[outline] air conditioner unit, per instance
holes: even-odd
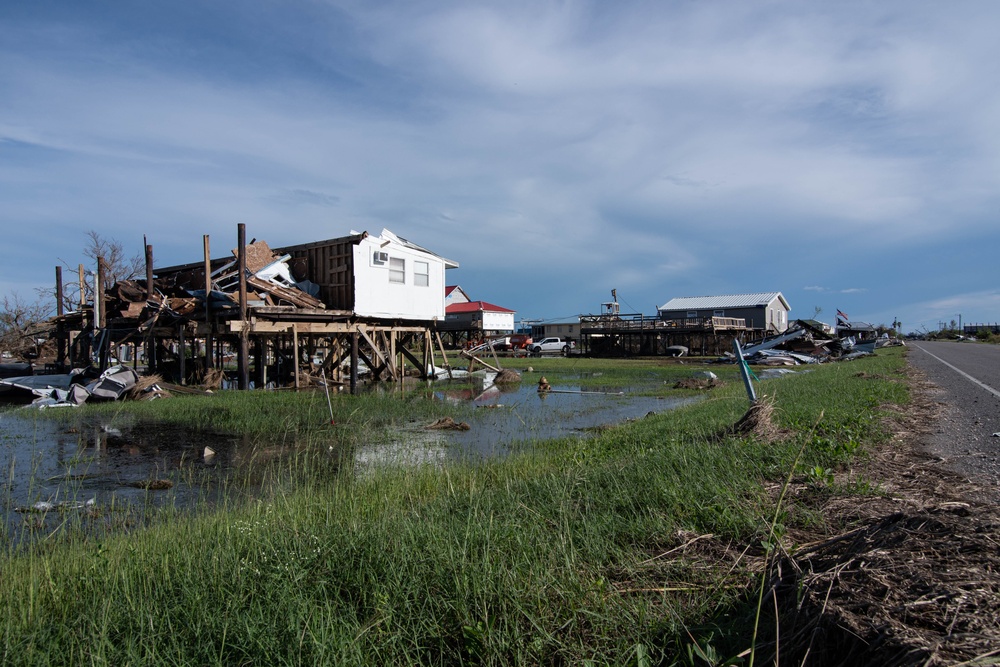
[[[373,260],[376,263],[386,263],[389,259],[388,253],[381,251],[374,251]]]

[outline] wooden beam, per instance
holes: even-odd
[[[426,379],[426,365],[422,368],[419,360],[408,350],[404,347],[401,347],[400,350],[403,356],[407,358],[421,373],[421,377]]]
[[[349,333],[355,330],[356,326],[345,323],[291,322],[276,322],[268,320],[252,319],[245,323],[239,320],[229,320],[228,325],[229,332],[238,333],[245,331],[252,333],[290,333],[294,325],[300,333],[313,334],[339,334]]]
[[[85,286],[86,286],[85,279],[84,265],[82,263],[78,265],[79,298],[79,306],[81,311],[86,304],[85,291],[86,293]]]
[[[435,338],[442,356],[443,360],[443,364],[449,375],[449,379],[452,379],[452,370],[442,341],[439,332],[435,330]]]
[[[378,358],[382,365],[382,368],[391,367],[386,361],[382,353],[378,348],[378,346],[368,335],[361,326],[357,326],[357,331],[360,335],[368,344]],[[378,371],[366,360],[373,373],[380,375],[380,370]]]
[[[358,354],[359,359],[363,361],[369,368],[374,375],[375,372],[375,365],[373,361],[361,350],[359,345]]]

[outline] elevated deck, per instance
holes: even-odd
[[[675,320],[665,320],[640,314],[581,315],[581,347],[583,352],[603,356],[655,355],[669,355],[671,346],[685,346],[692,355],[719,355],[731,349],[733,339],[745,340],[755,335],[755,330],[747,327],[745,319],[721,317]]]

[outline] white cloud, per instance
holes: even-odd
[[[846,294],[864,304],[916,300],[904,271],[975,232],[974,252],[995,243],[1000,170],[1000,98],[990,67],[1000,54],[992,28],[1000,8],[983,2],[960,7],[894,2],[812,6],[786,2],[721,6],[703,3],[339,3],[265,14],[233,3],[197,30],[150,22],[140,34],[120,33],[116,17],[93,14],[75,23],[40,14],[2,30],[18,32],[0,48],[0,85],[8,92],[0,144],[0,223],[55,229],[52,253],[68,256],[87,229],[134,237],[147,232],[161,253],[182,262],[204,232],[230,239],[237,221],[247,222],[253,235],[275,242],[299,242],[385,226],[463,263],[499,273],[555,271],[583,282],[615,283],[660,302],[668,289],[739,292],[748,280],[812,282],[788,297]],[[834,288],[844,275],[861,276],[872,288]],[[967,259],[937,265],[951,274],[966,270]]]

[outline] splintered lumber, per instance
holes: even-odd
[[[299,307],[325,309],[325,304],[318,299],[301,290],[293,288],[288,288],[269,281],[263,280],[255,276],[249,276],[246,282],[257,290],[269,294]]]
[[[141,302],[128,302],[128,306],[120,311],[122,317],[129,318],[135,318],[139,317],[146,306],[146,301]]]
[[[254,274],[274,262],[276,256],[265,241],[257,241],[250,244],[245,247],[245,261],[247,270]],[[234,249],[232,254],[237,255],[238,249]]]

